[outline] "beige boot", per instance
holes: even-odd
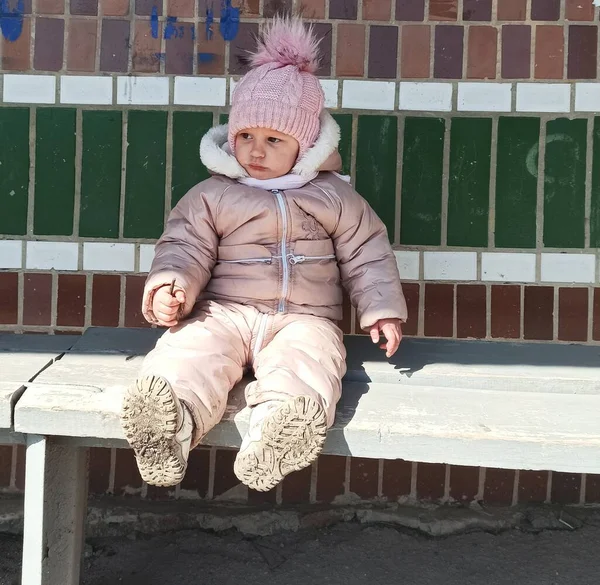
[[[127,389],[124,397],[121,414],[121,423],[127,440],[133,449],[142,479],[148,484],[158,486],[173,486],[181,482],[185,474],[194,426],[192,415],[176,396],[167,380],[159,376],[149,376],[138,380]]]
[[[273,488],[289,473],[306,467],[316,460],[325,442],[327,427],[325,411],[318,402],[307,396],[301,396],[284,401],[271,400],[252,408],[249,426],[234,464],[234,471],[239,480],[252,489],[259,491],[267,491]]]

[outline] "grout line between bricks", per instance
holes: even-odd
[[[478,477],[478,489],[475,500],[479,501],[483,501],[485,494],[486,468],[484,467],[480,467]]]
[[[418,462],[411,462],[411,487],[410,496],[413,500],[417,500],[417,496]]]
[[[519,499],[520,474],[520,470],[515,470],[513,482],[513,489],[511,505],[514,506],[518,505]]]
[[[551,503],[552,488],[553,478],[553,473],[550,469],[548,472],[546,490],[546,498],[545,503]]]

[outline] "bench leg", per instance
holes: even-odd
[[[87,502],[87,449],[57,444],[47,437],[29,435],[27,438],[22,585],[79,585],[81,564],[84,543]]]

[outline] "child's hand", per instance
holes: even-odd
[[[396,352],[402,339],[401,321],[398,319],[381,319],[369,328],[369,332],[373,343],[378,343],[380,339],[380,331],[384,335],[388,342],[379,346],[379,347],[386,350],[386,357],[389,358]]]
[[[175,288],[172,296],[170,292],[170,285],[165,285],[156,291],[153,297],[152,308],[154,314],[157,319],[159,325],[170,327],[177,325],[180,309],[184,306],[186,298],[185,292],[180,288]]]

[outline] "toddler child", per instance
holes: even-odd
[[[139,378],[125,393],[121,417],[125,435],[133,449],[142,478],[151,485],[172,486],[183,480],[189,452],[224,415],[229,392],[249,368],[256,377],[246,388],[246,401],[251,410],[249,427],[233,466],[237,478],[252,489],[266,491],[277,485],[288,474],[312,464],[323,447],[327,429],[333,424],[346,366],[342,333],[335,323],[342,317],[342,285],[346,286],[362,326],[377,344],[381,332],[388,341],[380,346],[389,358],[398,347],[407,313],[395,258],[383,223],[338,171],[342,163],[338,153],[339,127],[324,109],[324,95],[315,73],[318,65],[318,41],[299,18],[276,18],[267,25],[250,60],[251,68],[235,87],[228,126],[214,127],[201,141],[200,156],[213,176],[192,188],[172,211],[159,241],[143,295],[143,313],[150,322],[169,328],[143,362]]]

